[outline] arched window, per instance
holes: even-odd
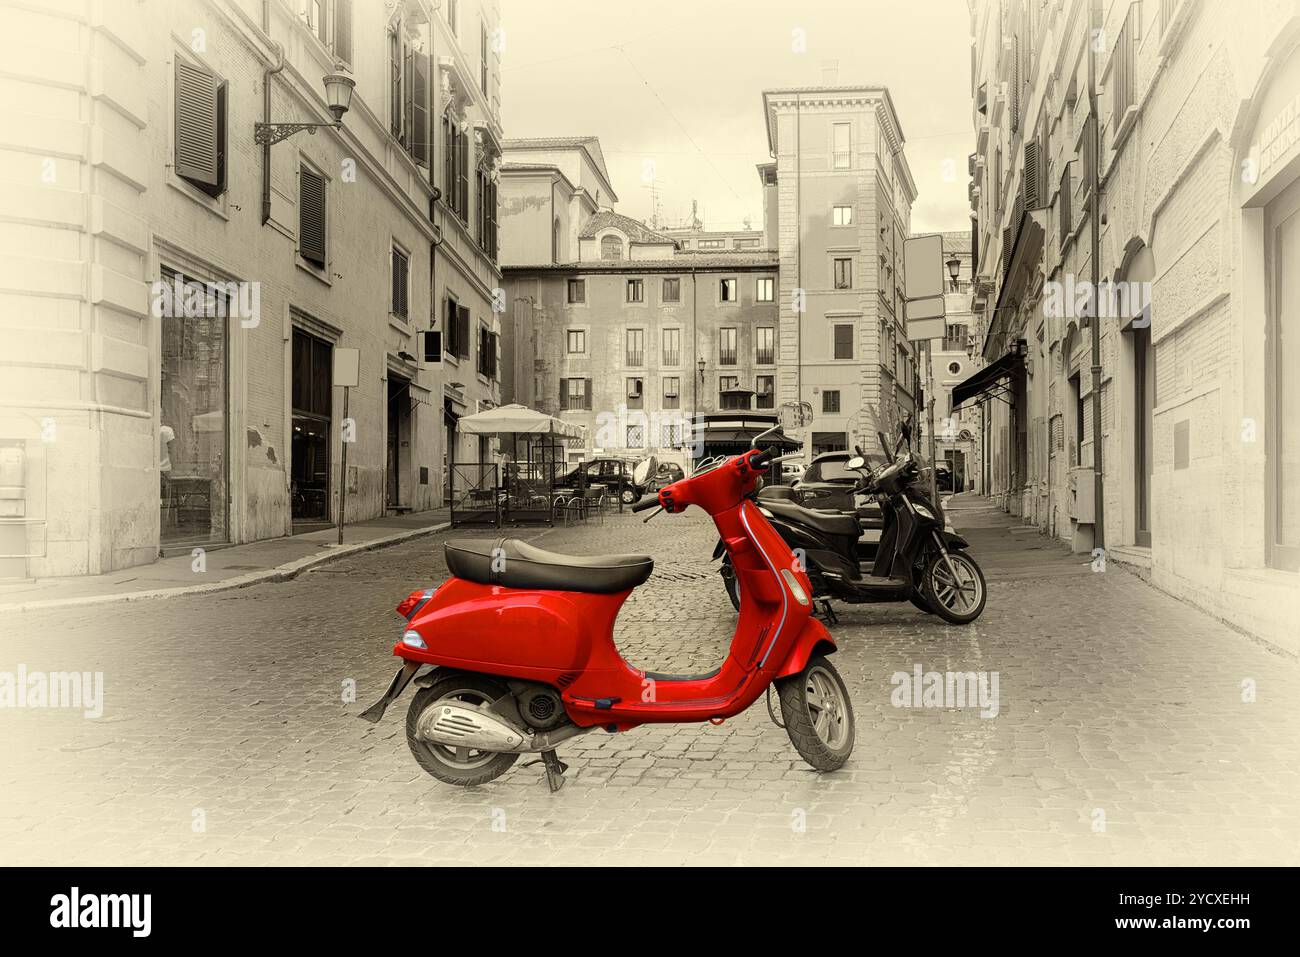
[[[623,243],[619,236],[613,234],[604,236],[601,240],[601,260],[620,260],[624,258],[623,251]]]

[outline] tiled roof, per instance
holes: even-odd
[[[591,239],[601,230],[612,227],[624,232],[632,243],[671,244],[675,242],[673,238],[649,228],[642,222],[607,209],[600,209],[589,218],[579,234],[580,239]]]

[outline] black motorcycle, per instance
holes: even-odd
[[[945,530],[942,510],[928,499],[920,485],[922,471],[910,450],[899,454],[908,433],[903,429],[892,451],[883,434],[879,436],[887,463],[872,473],[860,453],[849,460],[848,467],[863,474],[865,482],[854,491],[875,495],[885,519],[878,546],[860,544],[863,527],[859,514],[803,508],[785,490],[758,493],[757,504],[802,562],[827,615],[835,619],[826,598],[853,604],[907,601],[956,625],[977,620],[986,602],[986,584],[980,567],[967,552],[968,544],[961,536]],[[721,573],[732,604],[739,608],[739,584],[721,542],[713,556],[723,558]]]

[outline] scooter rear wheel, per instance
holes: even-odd
[[[425,710],[447,700],[454,700],[476,706],[489,704],[510,693],[508,688],[491,678],[467,672],[451,672],[416,694],[408,710],[406,728],[408,745],[415,759],[425,771],[442,782],[460,786],[473,786],[492,781],[510,768],[520,756],[516,753],[496,752],[451,747],[423,740],[418,734],[419,720]]]
[[[777,688],[786,729],[792,743],[802,758],[816,770],[824,772],[836,770],[844,764],[852,753],[855,737],[855,719],[846,686],[834,666],[823,656],[812,657],[801,673],[778,681]]]

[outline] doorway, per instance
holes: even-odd
[[[332,344],[295,327],[293,332],[292,365],[291,519],[294,534],[332,526],[330,492],[330,452],[332,429]]]
[[[1155,403],[1155,357],[1149,322],[1145,327],[1134,326],[1131,331],[1134,366],[1134,441],[1133,454],[1135,467],[1134,480],[1134,543],[1141,547],[1151,547],[1151,489],[1153,469],[1153,414]]]
[[[390,373],[387,388],[386,478],[386,508],[396,510],[406,510],[409,505],[403,498],[403,469],[409,469],[409,454],[402,451],[410,448],[410,427],[411,409],[410,380]]]

